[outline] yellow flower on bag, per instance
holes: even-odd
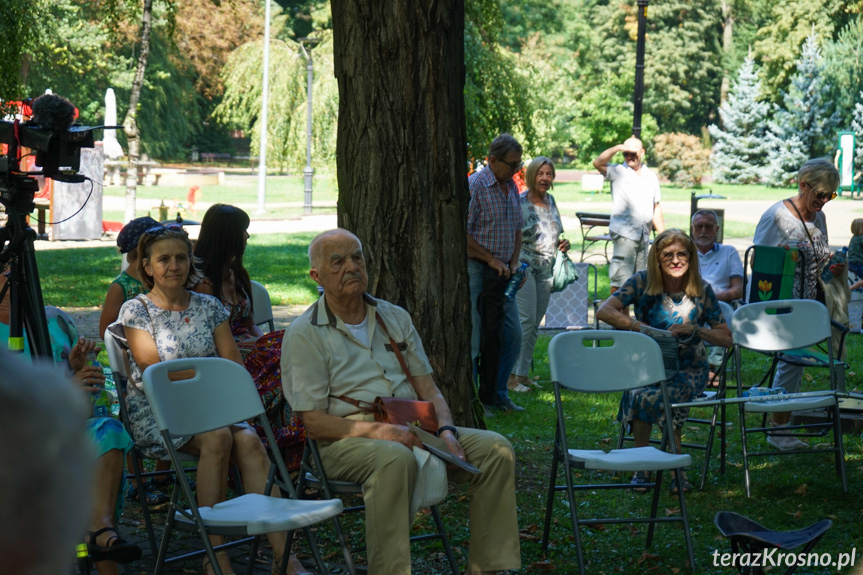
[[[759,297],[761,301],[769,301],[771,297],[772,293],[772,282],[765,280],[759,280],[758,284],[759,292]]]

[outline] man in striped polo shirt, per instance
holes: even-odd
[[[508,396],[505,378],[498,377],[502,369],[508,374],[512,366],[501,365],[501,358],[514,365],[517,355],[502,351],[520,347],[521,331],[515,301],[508,302],[504,294],[510,276],[518,269],[522,238],[522,221],[517,187],[512,177],[523,167],[521,145],[510,134],[503,134],[494,139],[489,148],[487,167],[471,175],[469,181],[471,199],[469,207],[467,229],[468,266],[472,308],[472,355],[479,379],[479,395],[488,415],[492,410],[517,411],[524,410],[512,402]]]

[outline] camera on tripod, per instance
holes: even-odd
[[[35,176],[42,176],[69,183],[82,183],[88,178],[79,174],[81,147],[94,147],[93,127],[84,127],[74,124],[76,109],[68,100],[52,94],[46,94],[32,101],[32,118],[25,122],[0,120],[0,144],[6,144],[6,153],[0,156],[0,200],[7,213],[6,225],[0,229],[0,270],[8,274],[8,279],[0,292],[1,301],[9,291],[10,301],[10,325],[8,349],[20,352],[24,350],[24,330],[29,336],[31,355],[49,358],[52,354],[34,249],[35,232],[28,225],[26,217],[34,208],[34,196],[40,187]],[[22,147],[35,152],[35,164],[41,171],[21,171]]]

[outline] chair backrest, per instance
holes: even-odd
[[[267,323],[270,331],[274,331],[274,315],[269,294],[265,286],[255,281],[251,281],[253,308],[253,320],[256,325],[261,325]]]
[[[722,301],[718,301],[719,306],[726,323],[730,328],[731,323],[734,311],[734,309],[729,303]]]
[[[735,311],[732,318],[731,327],[733,344],[750,349],[768,352],[782,351],[810,346],[825,340],[831,337],[830,317],[826,307],[816,300],[785,300],[753,303],[742,306]]]
[[[594,265],[586,263],[575,263],[578,274],[578,280],[566,287],[563,291],[551,294],[545,316],[544,329],[566,329],[575,327],[582,328],[589,328],[588,315],[592,299],[596,298],[597,273]],[[593,275],[593,291],[590,290],[590,274],[591,270]]]
[[[605,330],[587,330],[561,333],[552,338],[548,348],[548,353],[552,380],[569,389],[590,393],[599,393],[621,391],[658,383],[665,380],[662,353],[658,344],[650,337],[641,333]],[[609,341],[611,346],[603,346]]]
[[[752,245],[746,251],[744,257],[744,300],[748,303],[791,299],[793,295],[792,290],[795,271],[802,262],[803,254],[796,248],[790,248],[762,245]],[[746,277],[750,268],[749,264],[750,254],[752,258],[751,278]]]
[[[251,376],[243,366],[227,359],[209,357],[178,359],[156,363],[148,367],[143,374],[144,391],[151,406],[158,428],[162,431],[167,431],[173,436],[194,435],[257,417],[264,412],[264,407]],[[179,374],[186,370],[193,370],[193,374]],[[179,376],[185,377],[173,382]]]
[[[128,370],[127,359],[123,347],[111,327],[105,331],[104,338],[104,344],[106,353],[109,359],[110,367],[115,376],[119,376],[128,381]]]

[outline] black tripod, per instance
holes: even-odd
[[[35,178],[16,174],[9,174],[4,182],[0,182],[0,202],[5,207],[8,218],[6,227],[0,228],[0,269],[6,270],[8,264],[8,280],[0,292],[0,303],[10,293],[10,332],[8,350],[16,352],[24,352],[23,332],[25,327],[29,339],[31,356],[49,358],[53,357],[35,255],[34,242],[37,233],[27,224],[26,216],[35,209],[33,198],[39,186]]]

